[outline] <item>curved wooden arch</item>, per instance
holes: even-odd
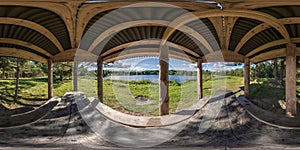
[[[261,21],[264,22],[279,31],[282,35],[287,41],[290,41],[289,33],[288,32],[282,23],[276,18],[270,15],[263,13],[255,11],[249,10],[237,10],[231,9],[233,10],[213,10],[198,12],[196,12],[185,14],[181,16],[176,19],[169,25],[171,27],[166,30],[166,31],[163,37],[164,41],[170,37],[175,31],[179,27],[197,19],[214,17],[218,17],[222,16],[227,17],[241,17],[248,18]]]
[[[253,28],[245,34],[236,47],[234,51],[237,52],[241,51],[240,50],[247,41],[257,34],[264,30],[271,28],[271,26],[269,24],[263,23],[259,25],[257,25],[257,26]],[[288,18],[284,18],[278,19],[281,23],[285,25],[288,24],[300,24],[300,17],[292,17]]]
[[[69,33],[71,45],[73,47],[75,47],[75,21],[76,19],[74,18],[77,7],[81,2],[68,2],[71,3],[77,3],[79,4],[75,4],[74,8],[70,8],[70,6],[64,5],[59,3],[51,2],[46,3],[42,2],[27,2],[21,1],[15,2],[17,1],[11,1],[2,2],[1,0],[0,5],[11,6],[17,6],[32,7],[41,8],[52,12],[58,15],[64,22],[66,26]]]
[[[250,61],[256,63],[261,62],[263,61],[272,59],[281,57],[285,57],[286,55],[286,48],[280,48],[282,49],[278,49],[266,52],[267,53],[263,53],[254,57],[250,59]],[[300,56],[300,48],[296,48],[296,56]]]
[[[47,59],[43,57],[33,53],[29,52],[25,50],[13,48],[8,48],[0,47],[0,56],[5,56],[16,57],[32,60],[39,62],[46,63],[47,61]]]
[[[116,53],[108,56],[104,58],[103,59],[104,62],[112,62],[118,60],[129,58],[137,57],[152,56],[159,56],[159,49],[157,48],[135,48],[137,49],[132,49]],[[171,51],[169,51],[169,57],[171,58],[175,58],[183,60],[190,62],[194,62],[197,60],[194,58],[190,57],[185,54],[177,52]]]
[[[49,57],[53,57],[54,56],[45,50],[31,43],[26,42],[21,40],[9,38],[0,38],[0,43],[14,44],[22,46],[33,49],[34,50],[45,55]]]
[[[107,51],[102,54],[101,55],[101,56],[105,56],[120,50],[125,48],[133,46],[146,45],[160,45],[161,41],[162,40],[144,40],[140,41],[136,41],[123,44],[113,48]],[[170,42],[168,42],[167,45],[168,46],[180,49],[181,50],[192,55],[196,58],[199,58],[200,57],[199,54],[195,53],[195,52],[187,48],[177,44]]]
[[[64,50],[61,44],[58,39],[54,36],[52,32],[49,31],[49,30],[42,26],[34,22],[22,19],[14,18],[0,17],[0,24],[9,24],[21,26],[29,28],[38,32],[45,36],[57,47],[59,51],[63,52]]]
[[[240,54],[234,52],[230,50],[219,50],[214,52],[203,56],[202,57],[203,62],[244,62],[244,61],[246,57]]]
[[[110,10],[126,7],[131,7],[135,6],[135,7],[139,6],[139,4],[138,3],[128,2],[115,2],[112,4],[107,4],[107,8],[102,2],[101,4],[85,5],[82,7],[80,9],[78,13],[77,27],[76,31],[77,31],[76,37],[76,41],[77,45],[78,46],[80,42],[87,24],[94,16],[100,13]],[[169,5],[171,6],[169,7],[177,7],[189,10],[203,10],[206,8],[198,7],[201,5],[195,5],[184,2],[163,2],[166,6]],[[162,7],[161,2],[152,2],[152,5],[150,6]],[[201,6],[208,5],[206,4],[213,6],[217,9],[218,7],[214,5],[202,3]],[[145,2],[144,2],[140,4],[141,5],[145,6]],[[151,2],[147,2],[148,4]],[[154,4],[157,3],[156,5]],[[133,4],[135,5],[130,5]]]
[[[280,40],[278,40],[270,42],[260,46],[257,48],[251,51],[247,54],[246,53],[246,57],[249,57],[266,49],[272,47],[280,45],[287,44],[288,42],[284,39]]]
[[[127,28],[139,26],[155,26],[153,25],[168,26],[169,22],[170,21],[156,20],[137,20],[139,21],[124,22],[126,23],[119,24],[108,29],[97,37],[95,41],[92,43],[88,49],[89,53],[90,52],[102,41],[106,38],[114,33],[118,33],[118,32]],[[178,29],[178,30],[183,31],[181,32],[187,33],[199,41],[211,52],[213,52],[213,50],[208,41],[200,34],[196,31],[191,28],[186,26],[183,26]]]

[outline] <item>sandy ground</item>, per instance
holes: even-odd
[[[233,95],[227,98],[214,100],[198,112],[191,119],[185,127],[177,134],[173,138],[169,139],[165,142],[153,147],[143,149],[193,149],[281,149],[300,149],[300,130],[290,130],[282,129],[263,124],[251,117],[237,101]],[[127,149],[133,149],[121,147],[104,140],[97,134],[93,132],[81,116],[74,101],[73,95],[67,95],[60,100],[60,104],[53,109],[50,114],[41,120],[34,123],[19,127],[0,129],[0,149],[29,149],[33,150],[38,149]],[[116,129],[116,133],[111,136],[122,137],[124,133],[117,133]],[[206,127],[204,122],[211,122],[211,125],[203,130]],[[158,132],[155,136],[160,137]],[[220,109],[215,108],[220,106]]]

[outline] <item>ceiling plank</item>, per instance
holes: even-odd
[[[132,47],[132,46],[149,45],[159,45],[161,44],[161,40],[144,40],[140,41],[136,41],[123,44],[113,48],[107,51],[100,55],[103,56],[104,56],[104,57],[111,54],[115,52],[123,49]],[[171,42],[167,42],[166,44],[171,47],[179,49],[194,56],[196,58],[200,57],[199,54],[198,54],[191,50],[187,48],[177,44]]]
[[[22,19],[14,18],[0,17],[0,24],[9,24],[21,26],[29,28],[38,32],[47,37],[59,50],[59,51],[63,52],[64,50],[61,44],[58,39],[54,36],[52,32],[49,31],[49,30],[42,26],[34,22]]]
[[[270,42],[260,46],[257,48],[253,50],[246,55],[246,57],[249,57],[266,49],[272,47],[280,45],[286,44],[289,42],[284,39],[280,39],[282,40],[278,40]]]
[[[0,47],[0,56],[15,57],[16,57],[32,60],[37,62],[46,63],[47,61],[47,59],[43,57],[33,53],[29,52],[25,50],[13,48]]]
[[[30,43],[16,39],[8,38],[0,38],[0,43],[14,44],[30,48],[49,57],[50,57],[54,56],[45,50],[31,43]]]
[[[106,30],[96,38],[89,48],[88,50],[89,52],[93,51],[98,44],[106,38],[127,28],[139,26],[168,26],[170,22],[161,20],[137,20],[139,21],[124,22],[126,23],[119,24],[110,28]],[[198,32],[191,28],[186,26],[183,26],[177,29],[193,37],[203,44],[210,52],[213,52],[213,50],[211,46],[207,40],[200,34]]]
[[[67,28],[69,36],[70,36],[70,40],[72,47],[75,47],[75,30],[76,16],[74,12],[78,10],[77,9],[81,2],[85,1],[84,0],[78,1],[80,0],[76,0],[76,2],[72,1],[65,1],[65,3],[61,3],[61,1],[58,3],[54,2],[56,1],[48,2],[50,1],[44,2],[38,1],[32,2],[34,1],[16,1],[10,0],[12,1],[0,1],[0,6],[16,6],[33,7],[45,9],[54,13],[61,17],[61,18],[64,22]]]

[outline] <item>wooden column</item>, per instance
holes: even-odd
[[[297,113],[297,109],[296,92],[296,55],[295,53],[296,49],[296,45],[294,44],[287,44],[286,53],[286,114],[289,116],[295,116]]]
[[[51,99],[53,96],[53,64],[51,59],[48,59],[48,99]]]
[[[73,72],[73,91],[78,91],[78,62],[76,61],[74,61]]]
[[[169,59],[168,52],[169,54],[169,49],[166,45],[160,47],[159,64],[159,113],[161,116],[164,115],[168,115],[169,113],[169,77],[168,73],[169,67]]]
[[[98,93],[98,98],[101,103],[103,103],[103,61],[101,57],[102,56],[99,56],[97,62],[97,83],[98,87],[97,85]]]
[[[197,80],[198,94],[198,98],[199,100],[203,98],[203,87],[202,72],[202,60],[203,59],[199,58],[197,64],[198,62],[197,67]]]
[[[244,62],[244,92],[245,98],[250,99],[250,59],[248,58],[246,58]]]

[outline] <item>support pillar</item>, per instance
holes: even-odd
[[[164,45],[160,47],[159,64],[159,113],[161,116],[164,115],[168,115],[169,113],[169,74],[168,76],[169,70],[169,58],[168,54],[169,52],[169,48],[166,46]]]
[[[78,62],[76,61],[74,61],[73,72],[73,91],[78,91]]]
[[[102,56],[99,56],[97,62],[97,83],[98,87],[97,85],[98,93],[98,98],[101,103],[103,103],[103,61],[101,57]]]
[[[244,92],[245,98],[250,99],[250,59],[248,58],[246,58],[244,62]]]
[[[53,64],[51,59],[48,59],[48,99],[51,99],[53,96]]]
[[[203,59],[199,58],[197,64],[198,62],[197,67],[197,80],[198,94],[198,98],[199,100],[203,98],[203,87],[202,72],[202,60]]]
[[[286,114],[289,116],[293,116],[297,115],[297,110],[296,91],[296,52],[295,54],[296,48],[296,46],[297,45],[289,43],[291,44],[287,44],[286,53]]]

